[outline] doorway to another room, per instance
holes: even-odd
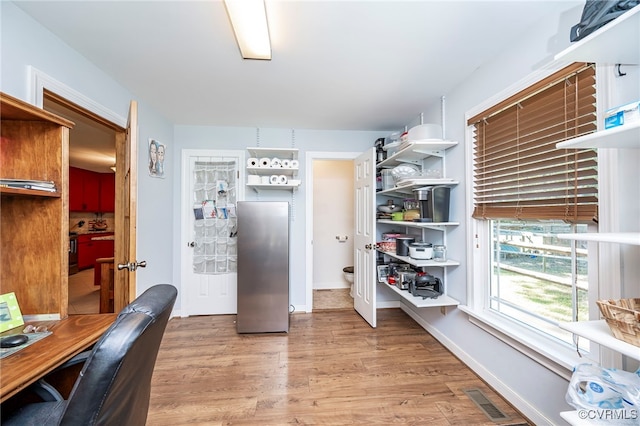
[[[312,311],[343,309],[353,309],[352,282],[353,274],[348,272],[353,266],[354,208],[354,166],[353,159],[358,155],[354,153],[307,153],[307,172],[311,177],[307,197],[308,215],[307,222],[310,227],[309,256],[311,263],[307,277],[307,297]]]
[[[125,130],[70,100],[47,90],[43,90],[43,109],[76,123],[69,133],[69,240],[68,313],[72,315],[96,314],[106,310],[101,306],[100,293],[100,274],[96,274],[96,268],[100,268],[95,259],[114,258],[115,202],[116,143],[119,134],[124,134]],[[81,211],[75,205],[80,202],[71,202],[72,193],[77,198],[82,194],[81,204],[87,208]],[[106,241],[93,241],[94,238]],[[113,295],[112,288],[109,293]]]

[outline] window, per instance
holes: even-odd
[[[595,68],[588,64],[572,64],[469,119],[468,123],[473,134],[474,216],[479,227],[484,227],[483,253],[488,284],[485,305],[488,310],[508,320],[567,344],[573,343],[571,334],[558,329],[557,322],[588,319],[587,245],[558,239],[557,234],[589,231],[597,221],[598,190],[597,179],[597,154],[594,149],[566,150],[556,149],[557,142],[596,131]]]

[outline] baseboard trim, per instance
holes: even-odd
[[[521,397],[481,364],[463,350],[445,335],[432,326],[409,307],[405,303],[401,303],[400,308],[430,334],[484,380],[503,397],[507,400],[529,420],[534,424],[539,425],[553,425],[553,422],[548,419],[533,406]]]

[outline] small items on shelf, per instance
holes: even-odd
[[[0,180],[0,187],[4,188],[21,189],[26,189],[43,191],[50,192],[57,192],[56,184],[52,181],[36,180],[14,179],[8,178],[4,178]]]

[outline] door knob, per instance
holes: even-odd
[[[118,270],[128,269],[130,272],[134,272],[139,267],[144,268],[147,266],[146,261],[136,262],[138,261],[129,263],[122,264],[118,264],[117,267]]]
[[[373,246],[372,244],[366,244],[365,247],[365,249],[370,250],[374,247]]]

